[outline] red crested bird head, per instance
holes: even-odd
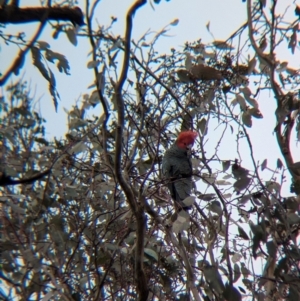
[[[176,145],[180,148],[185,149],[183,148],[187,148],[194,144],[195,141],[197,136],[198,136],[197,132],[191,131],[184,131],[186,132],[181,132],[178,137],[176,141]]]

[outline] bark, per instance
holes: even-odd
[[[33,7],[21,8],[10,5],[0,8],[0,22],[5,24],[10,23],[16,24],[34,22],[41,22],[45,20],[65,21],[69,21],[76,25],[81,26],[85,24],[83,20],[83,14],[80,8],[76,7],[75,8],[63,7]]]

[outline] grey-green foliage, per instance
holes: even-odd
[[[279,177],[286,167],[295,175],[299,172],[297,162],[288,165],[280,159],[274,162],[264,160],[260,168],[251,144],[251,133],[246,127],[258,125],[267,112],[260,113],[259,98],[248,86],[248,80],[260,89],[269,89],[269,71],[255,65],[258,59],[245,60],[249,53],[242,54],[231,47],[207,47],[198,41],[186,44],[184,48],[160,55],[156,50],[156,41],[166,33],[166,28],[157,33],[151,41],[147,34],[140,40],[132,42],[127,78],[121,94],[125,110],[120,112],[119,96],[115,90],[124,49],[124,40],[110,35],[110,28],[100,27],[89,34],[84,28],[82,41],[94,40],[92,57],[86,65],[96,74],[88,94],[83,95],[80,102],[67,111],[69,128],[63,139],[48,139],[45,135],[44,120],[35,109],[27,86],[21,81],[4,87],[4,95],[0,98],[2,126],[0,132],[2,138],[1,167],[11,178],[26,177],[35,171],[51,168],[51,175],[31,184],[1,188],[2,225],[1,254],[3,261],[1,279],[10,289],[8,299],[15,296],[28,300],[56,299],[81,300],[137,300],[136,263],[141,260],[151,300],[188,300],[198,294],[205,300],[246,300],[283,297],[285,287],[288,300],[296,300],[299,293],[298,277],[299,248],[297,242],[299,227],[299,196],[281,197]],[[193,151],[193,195],[187,201],[193,206],[189,215],[184,211],[176,212],[161,174],[161,159],[165,150],[173,143],[178,132],[192,127],[199,135]],[[296,91],[299,87],[299,75],[280,71],[280,84],[289,86],[294,93],[283,98],[274,129],[293,125],[298,132],[299,118],[294,118],[294,124],[288,123],[297,111]],[[39,43],[39,50],[32,48],[35,66],[55,89],[51,71],[43,65],[42,55],[47,55],[46,60],[58,63],[59,70],[68,74],[69,66],[66,57],[50,51],[48,45]],[[206,64],[223,74],[216,81],[200,80],[187,70],[204,59]],[[115,172],[115,163],[119,163],[126,182],[133,193],[130,200],[121,187]],[[265,19],[266,28],[260,25],[255,36],[257,42],[271,32]],[[118,113],[124,114],[123,134],[120,145],[116,145],[116,136],[120,130]],[[144,255],[137,259],[137,238],[141,232],[144,239]],[[144,229],[140,229],[136,212],[145,213]],[[256,257],[263,261],[263,269],[253,269]],[[292,192],[298,192],[297,176],[292,181]],[[226,45],[237,42],[240,36],[234,34]],[[251,152],[241,152],[239,146],[246,143]],[[103,110],[94,117],[90,111],[100,106]],[[118,146],[121,150],[121,158],[114,157]],[[265,158],[270,150],[264,144]],[[234,135],[234,140],[227,141],[228,135]],[[224,156],[221,148],[230,149]],[[263,173],[273,169],[271,176]],[[76,44],[74,38],[69,36],[72,43]],[[264,14],[258,14],[263,22]],[[246,166],[249,157],[252,163]]]

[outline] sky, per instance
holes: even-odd
[[[204,44],[210,43],[214,40],[224,40],[246,21],[246,4],[239,0],[170,0],[169,2],[162,0],[160,4],[151,6],[149,2],[138,11],[134,17],[132,39],[137,40],[150,29],[157,32],[176,19],[180,19],[177,26],[170,26],[166,37],[161,37],[155,48],[161,53],[170,53],[171,48],[181,49],[186,41],[193,41],[201,39]],[[77,46],[72,45],[63,33],[56,40],[52,38],[52,29],[48,25],[39,40],[46,41],[51,45],[51,49],[66,56],[71,68],[71,75],[59,73],[54,65],[49,64],[56,77],[57,89],[60,95],[61,100],[58,104],[58,112],[56,113],[51,97],[48,92],[48,84],[32,64],[31,54],[27,55],[26,61],[21,73],[29,83],[36,102],[36,108],[47,121],[46,126],[47,137],[63,137],[67,129],[67,116],[63,108],[70,109],[74,103],[79,102],[82,94],[93,92],[87,88],[93,83],[93,71],[87,68],[87,62],[92,59],[89,55],[91,48],[86,38],[79,37]],[[274,100],[270,97],[270,93],[266,91],[261,93],[258,100],[264,119],[260,120],[254,120],[252,128],[247,130],[252,138],[256,160],[263,161],[267,154],[269,167],[275,168],[277,158],[282,158],[277,145],[275,136],[273,132],[275,123],[274,106]],[[118,21],[114,25],[111,32],[114,36],[124,36],[126,12],[133,2],[132,0],[100,0],[95,14],[97,22],[101,25],[108,26],[111,22],[111,16],[117,17]],[[2,73],[9,67],[19,49],[15,46],[7,46],[0,41],[0,69]],[[28,37],[33,36],[37,27],[37,23],[17,25],[9,24],[3,31],[16,32],[24,31]],[[278,59],[294,62],[293,68],[300,68],[300,60],[299,48],[293,57],[290,51],[282,48],[278,55]],[[288,7],[286,14],[286,19],[294,19],[294,5],[292,0],[278,1],[279,12],[281,7]],[[228,143],[222,145],[223,158],[232,159],[232,155],[229,150],[236,136],[228,137]],[[300,161],[300,150],[293,138],[292,150],[295,161]],[[39,5],[39,1],[33,0],[23,0],[21,6],[30,6]],[[214,131],[209,139],[208,147],[215,147]],[[101,107],[97,105],[92,114],[97,115],[101,113]],[[84,2],[80,0],[77,5],[84,11],[85,7]],[[206,26],[208,22],[214,37],[207,31]],[[245,162],[247,168],[252,169],[252,162]],[[246,145],[241,147],[242,152],[249,152]],[[13,76],[9,79],[14,82],[17,77]],[[285,190],[287,194],[289,189],[287,184]]]

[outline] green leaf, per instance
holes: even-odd
[[[241,271],[245,279],[246,278],[252,273],[250,273],[249,269],[246,268],[245,263],[242,262],[241,265]]]
[[[49,142],[43,138],[37,137],[35,137],[34,140],[35,141],[41,144],[48,146],[49,144]]]
[[[207,174],[203,174],[202,177],[203,182],[207,184],[213,184],[215,182],[217,175],[215,174],[210,174],[212,175]]]
[[[14,212],[21,215],[25,215],[26,213],[26,209],[21,208],[20,206],[15,204],[10,201],[7,201],[6,203],[13,211]]]
[[[220,274],[217,267],[215,266],[210,265],[209,263],[204,260],[200,261],[200,266],[202,261],[203,271],[203,273],[207,282],[209,285],[215,292],[218,296],[221,296],[224,292],[224,286],[221,275]]]
[[[69,71],[70,69],[70,67],[68,61],[65,56],[59,53],[53,51],[49,49],[47,49],[45,53],[46,55],[46,59],[52,63],[56,62],[54,61],[57,60],[58,60],[57,67],[59,71],[59,72],[63,72],[68,75],[70,75]]]
[[[183,200],[183,203],[187,206],[192,206],[193,205],[195,201],[195,197],[194,196],[190,196],[186,198]]]
[[[232,262],[235,263],[239,262],[241,260],[242,256],[240,253],[234,253],[234,254],[231,259],[232,259]]]
[[[300,198],[299,200],[295,197],[287,197],[289,198],[285,198],[283,202],[284,208],[288,209],[289,213],[295,212],[297,211],[300,204]]]
[[[56,90],[56,82],[55,77],[52,71],[50,69],[49,71],[50,76],[49,85],[49,91],[52,97],[56,111],[57,111],[58,101],[59,97],[60,99],[58,92]]]
[[[179,22],[179,19],[177,19],[173,20],[170,24],[172,26],[177,26]]]
[[[263,116],[259,109],[254,107],[249,109],[248,108],[248,113],[252,116],[256,118],[261,119],[263,118]]]
[[[242,297],[240,293],[234,286],[230,286],[229,283],[226,283],[225,286],[225,290],[223,295],[227,301],[241,301],[242,299]]]
[[[239,234],[240,237],[246,240],[249,240],[249,236],[247,234],[244,230],[244,229],[238,226],[238,230]]]
[[[207,122],[206,118],[202,118],[198,123],[198,127],[200,130],[203,136],[207,133],[207,129],[206,126]]]
[[[153,250],[149,248],[144,248],[144,251],[145,255],[149,256],[151,258],[156,260],[157,262],[158,260],[158,254]]]
[[[210,31],[210,20],[206,25],[206,27],[209,33]]]
[[[261,168],[262,172],[267,166],[267,159],[266,159],[262,162]]]
[[[218,180],[214,182],[216,183],[214,184],[221,186],[231,185],[231,182],[223,180]]]
[[[75,31],[74,28],[69,28],[65,31],[69,41],[75,46],[77,46],[77,36]]]
[[[237,191],[241,191],[247,188],[251,181],[251,178],[245,177],[243,178],[242,178],[236,181],[233,185],[235,190]]]
[[[228,161],[222,161],[222,165],[223,171],[224,173],[227,169],[228,171],[228,167],[229,168],[231,163],[230,160],[226,160]]]
[[[233,269],[234,275],[233,279],[233,283],[234,283],[241,277],[241,273],[239,265],[236,263],[235,262]]]
[[[243,93],[245,98],[248,97],[252,95],[252,93],[249,87],[247,86],[244,87],[239,89],[241,93],[242,92]]]
[[[243,195],[239,200],[239,204],[241,205],[247,203],[252,197],[252,195],[250,194],[245,194],[247,195]]]
[[[245,99],[241,96],[242,95],[237,94],[235,99],[232,101],[232,105],[235,106],[236,103],[239,103],[240,106],[242,111],[245,111],[247,108]]]
[[[224,50],[232,50],[235,48],[229,44],[225,41],[219,40],[215,40],[214,42],[213,40],[213,44],[217,49]]]
[[[42,58],[41,54],[39,49],[35,47],[32,47],[31,50],[32,57],[33,59],[33,63],[38,69],[43,76],[47,81],[50,81],[50,78],[48,70],[45,67],[41,60]]]
[[[244,125],[250,128],[252,127],[252,119],[250,114],[246,111],[242,113],[242,121]]]
[[[100,62],[101,61],[90,61],[89,63],[88,61],[87,68],[90,69],[91,69],[99,66]]]
[[[216,198],[216,195],[212,193],[207,193],[209,194],[201,194],[197,195],[198,198],[203,200],[206,201],[211,201],[211,200]]]
[[[79,142],[72,147],[69,152],[72,154],[77,154],[85,151],[86,149],[87,151],[87,147],[83,141],[82,141],[80,142]]]
[[[254,98],[244,94],[246,101],[253,107],[257,109],[258,109],[258,102]]]
[[[80,277],[79,282],[81,289],[85,289],[85,288],[87,285],[89,281],[88,276],[82,276],[84,277]]]
[[[280,158],[278,158],[277,161],[277,168],[281,170],[283,166],[283,164]]]
[[[255,57],[255,56],[249,61],[248,66],[248,73],[249,75],[254,71],[257,61]]]
[[[49,43],[48,43],[44,41],[37,41],[37,43],[39,47],[39,49],[44,50],[51,48],[50,47]]]
[[[279,183],[272,181],[266,181],[266,184],[265,184],[268,190],[269,191],[271,192],[276,191],[274,192],[279,193],[281,189],[281,185]]]
[[[300,216],[294,212],[289,212],[287,215],[287,220],[290,226],[296,225],[300,224]]]
[[[59,35],[62,31],[63,26],[61,25],[57,25],[55,28],[55,30],[52,35],[53,39],[57,39]]]
[[[273,258],[276,258],[277,249],[277,245],[272,241],[268,241],[266,244],[268,254]]]
[[[213,212],[219,214],[217,215],[222,215],[223,211],[222,207],[220,202],[216,200],[214,200],[210,202],[209,205],[209,209]]]
[[[179,233],[183,230],[184,226],[183,223],[177,220],[173,223],[172,228],[173,232],[175,233]]]

